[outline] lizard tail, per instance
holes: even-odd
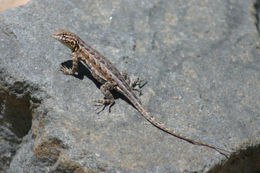
[[[153,125],[158,128],[178,138],[186,141],[193,144],[204,146],[211,148],[217,151],[226,156],[222,151],[223,151],[230,154],[231,152],[225,149],[221,148],[196,140],[192,139],[182,135],[175,131],[176,130],[171,129],[164,124],[159,121],[152,116],[142,105],[140,102],[135,102],[137,103],[133,105],[138,109],[138,110],[144,117],[147,120]]]

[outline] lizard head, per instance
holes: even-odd
[[[62,43],[67,46],[73,51],[74,51],[78,48],[79,38],[79,37],[72,33],[68,31],[61,29],[59,29],[59,30],[53,33],[52,36],[52,37],[56,39]]]

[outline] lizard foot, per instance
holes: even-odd
[[[144,79],[141,79],[137,78],[132,82],[131,81],[130,85],[132,89],[133,90],[139,92],[139,95],[142,95],[142,89],[141,91],[142,87],[144,87],[147,83],[148,82]]]
[[[141,88],[147,84],[147,81],[145,79],[141,79],[137,78],[133,81],[132,82],[128,75],[126,71],[124,71],[126,70],[122,71],[122,73],[121,73],[123,77],[130,86],[132,90],[139,92],[139,95],[142,95]]]
[[[60,68],[60,69],[64,74],[69,75],[73,74],[72,69],[66,67],[61,65]]]
[[[104,110],[105,110],[106,107],[108,107],[108,111],[111,112],[111,108],[114,104],[115,103],[114,100],[106,99],[97,99],[99,100],[95,100],[91,101],[96,103],[94,106],[98,107],[95,109],[95,111],[100,110],[96,113],[98,114]]]

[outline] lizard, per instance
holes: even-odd
[[[73,33],[62,29],[60,29],[52,34],[52,37],[56,39],[71,49],[72,67],[70,68],[61,65],[60,69],[64,74],[68,75],[72,75],[76,73],[78,68],[78,63],[80,62],[85,65],[95,79],[101,84],[100,89],[104,96],[103,99],[94,100],[94,102],[98,103],[105,106],[108,106],[109,110],[115,102],[114,97],[111,92],[113,89],[119,92],[125,96],[132,104],[142,115],[149,122],[156,127],[169,134],[193,144],[204,146],[215,150],[225,155],[223,152],[232,153],[225,149],[197,140],[189,138],[181,134],[170,128],[163,123],[154,118],[150,112],[144,107],[141,101],[134,92],[133,85],[131,85],[128,79],[127,73],[121,72],[106,58],[96,50],[84,42],[80,37]]]

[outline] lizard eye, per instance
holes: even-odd
[[[60,36],[64,39],[66,37],[64,33]]]

